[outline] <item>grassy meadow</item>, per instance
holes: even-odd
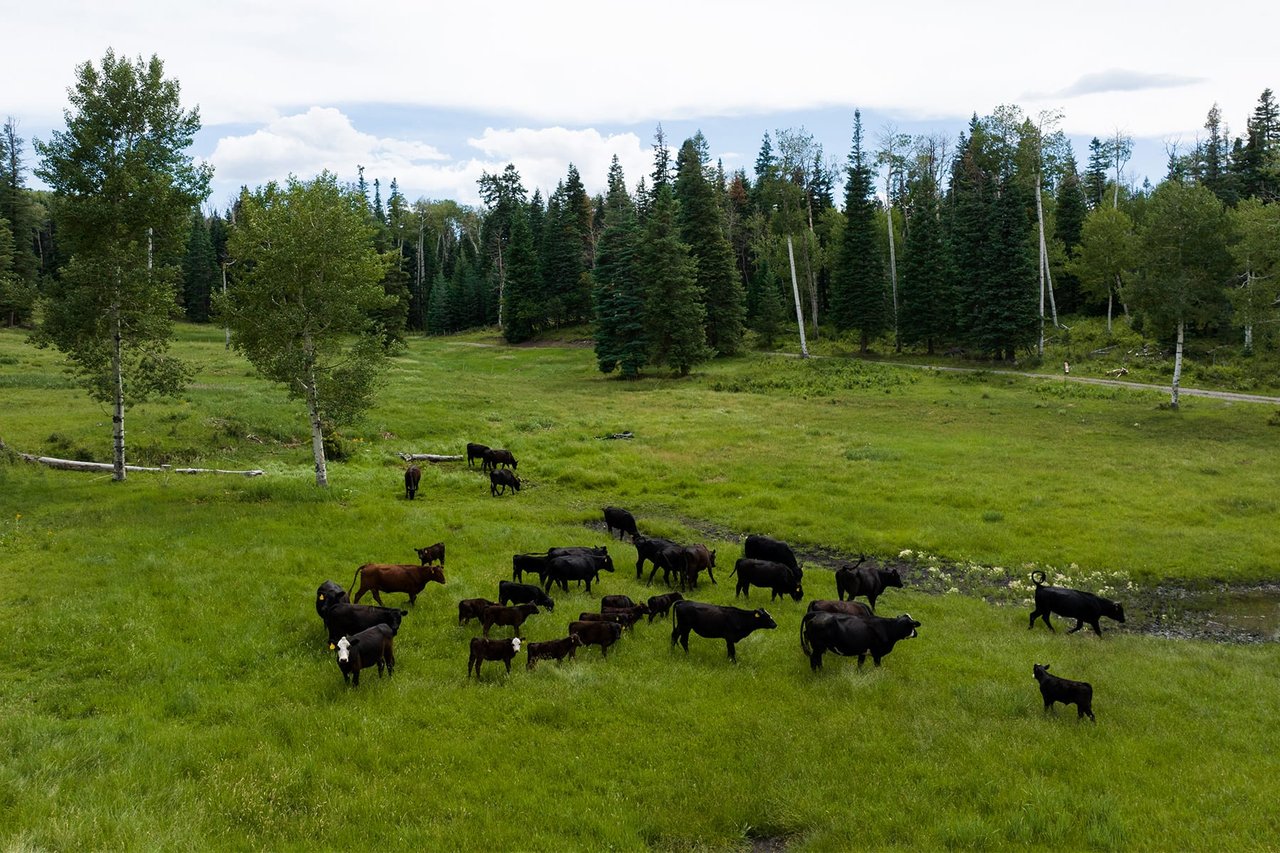
[[[1251,584],[1277,578],[1280,462],[1273,408],[1187,397],[1177,414],[1159,407],[1166,395],[989,374],[953,375],[864,363],[750,356],[709,365],[682,381],[657,376],[626,384],[600,376],[589,348],[501,346],[491,333],[409,341],[368,419],[339,438],[346,460],[331,464],[329,491],[314,488],[304,411],[223,348],[221,329],[181,326],[176,350],[200,368],[183,398],[137,406],[126,417],[131,463],[266,469],[264,478],[132,473],[126,483],[0,459],[0,620],[9,642],[0,661],[0,849],[336,849],[718,850],[785,845],[799,849],[1262,849],[1280,837],[1274,778],[1280,778],[1280,649],[1149,637],[1137,612],[1102,638],[1026,629],[1028,609],[1016,587],[994,601],[941,588],[924,563],[879,601],[882,615],[909,611],[923,626],[875,668],[831,656],[816,676],[798,646],[803,604],[751,595],[779,624],[738,644],[738,665],[727,662],[723,642],[691,637],[689,654],[669,647],[670,623],[641,624],[603,659],[595,648],[562,665],[486,664],[480,681],[465,678],[468,640],[480,629],[455,625],[458,599],[495,594],[515,552],[606,542],[599,509],[609,503],[631,508],[644,531],[717,548],[719,585],[699,589],[699,600],[733,603],[732,568],[743,532],[774,534],[809,555],[806,597],[835,597],[830,567],[843,555],[934,557],[1007,579],[1041,566],[1115,598],[1162,582]],[[427,587],[396,637],[397,674],[345,687],[313,607],[316,586],[330,578],[347,587],[361,562],[413,562],[413,547],[444,540],[448,585]],[[108,461],[111,417],[65,378],[56,353],[31,349],[20,332],[0,331],[0,438],[15,451]],[[520,460],[521,493],[492,499],[486,478],[459,462],[425,465],[418,501],[404,500],[399,452],[461,453],[467,440],[510,448]],[[524,625],[527,639],[553,639],[602,593],[654,594],[634,577],[634,548],[611,545],[618,568],[590,597],[576,590]],[[1094,683],[1097,724],[1077,724],[1074,707],[1043,716],[1031,664]]]

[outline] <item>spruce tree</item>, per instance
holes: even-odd
[[[1069,269],[1070,262],[1076,257],[1082,238],[1082,229],[1088,210],[1084,189],[1079,177],[1074,156],[1068,151],[1056,192],[1055,207],[1054,236],[1062,245],[1066,255],[1067,268],[1055,273],[1055,291],[1059,313],[1070,313],[1079,309],[1081,305],[1080,281]]]
[[[604,226],[599,238],[593,275],[596,324],[596,353],[599,369],[606,374],[618,368],[624,378],[635,378],[647,360],[649,344],[645,334],[644,287],[639,275],[637,254],[639,229],[634,203],[627,193],[622,169],[615,154],[609,171],[608,190],[604,206]]]
[[[855,111],[853,143],[846,170],[844,224],[838,256],[832,278],[831,316],[840,331],[855,330],[859,333],[860,352],[867,353],[871,340],[884,332],[890,320],[883,260],[880,250],[878,208],[872,184],[872,172],[862,147],[862,131],[859,111]]]
[[[0,219],[5,221],[4,229],[10,234],[12,252],[8,267],[12,281],[9,291],[12,295],[9,305],[1,312],[14,323],[30,321],[34,294],[36,292],[41,260],[34,250],[34,240],[38,226],[38,217],[29,192],[24,185],[22,152],[24,140],[17,135],[17,124],[11,116],[0,130]]]
[[[530,340],[545,323],[545,315],[540,306],[540,277],[538,267],[538,259],[529,225],[529,214],[523,206],[512,216],[510,240],[507,250],[507,277],[502,299],[503,327],[504,338],[510,343],[518,343]]]
[[[955,298],[951,284],[951,260],[940,219],[937,187],[930,172],[924,171],[912,185],[910,216],[902,251],[899,284],[899,333],[903,344],[908,346],[923,345],[929,355],[935,354],[939,345],[950,339],[955,331]]]
[[[210,317],[210,302],[212,294],[220,281],[220,274],[207,221],[198,208],[191,215],[190,232],[182,265],[182,291],[183,307],[186,318],[193,322],[207,322]]]
[[[705,315],[702,295],[697,285],[696,262],[692,259],[688,245],[680,240],[677,222],[677,204],[670,181],[655,187],[653,208],[645,225],[640,256],[641,277],[648,285],[645,308],[645,323],[651,350],[650,362],[667,366],[680,375],[687,375],[693,366],[709,358],[705,340]]]
[[[1090,151],[1088,168],[1083,183],[1083,187],[1090,209],[1096,209],[1102,205],[1107,183],[1107,172],[1110,162],[1110,155],[1105,144],[1096,137],[1092,137],[1089,146]]]
[[[441,268],[436,274],[432,282],[427,301],[426,331],[430,334],[437,335],[447,334],[455,330],[452,325],[452,318],[453,314],[450,296],[448,280]]]
[[[745,292],[734,266],[733,252],[725,232],[722,209],[713,185],[708,179],[701,151],[705,146],[699,134],[683,143],[677,157],[675,192],[678,201],[680,237],[690,248],[690,254],[697,264],[697,284],[703,295],[706,322],[705,333],[707,345],[720,355],[734,355],[740,350],[745,330]]]

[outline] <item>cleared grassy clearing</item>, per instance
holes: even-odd
[[[744,640],[736,667],[726,663],[723,643],[692,637],[690,655],[668,648],[669,624],[640,625],[603,661],[597,651],[529,673],[487,663],[481,684],[465,680],[466,643],[479,629],[456,627],[456,600],[495,593],[513,552],[606,541],[593,525],[607,502],[632,507],[644,529],[718,547],[721,583],[700,597],[728,604],[737,543],[698,535],[697,528],[767,532],[803,544],[888,556],[906,548],[1015,568],[1024,562],[1130,572],[1134,578],[1274,577],[1276,454],[1265,408],[1190,401],[1179,416],[1156,409],[1159,395],[1060,392],[1005,377],[901,377],[889,368],[819,383],[804,367],[750,359],[715,365],[689,383],[654,378],[630,385],[599,379],[588,350],[480,348],[456,339],[411,342],[371,420],[345,436],[352,461],[335,467],[330,494],[312,488],[302,417],[222,350],[220,330],[183,328],[180,349],[206,364],[184,402],[141,406],[127,423],[132,440],[156,456],[196,447],[201,463],[268,469],[261,480],[134,475],[124,486],[93,476],[0,464],[0,614],[9,641],[0,670],[0,839],[7,848],[317,848],[384,845],[468,849],[733,848],[773,836],[816,849],[965,847],[1183,849],[1269,846],[1280,830],[1271,802],[1280,761],[1278,648],[1170,642],[1109,630],[1106,639],[1026,630],[1028,608],[893,589],[881,600],[883,613],[911,612],[924,626],[873,671],[835,657],[814,677],[797,642],[802,603],[767,604],[780,627]],[[398,675],[344,689],[312,607],[315,587],[329,577],[347,586],[359,562],[411,559],[411,546],[448,542],[447,587],[430,586],[397,637]],[[110,439],[104,416],[73,389],[0,390],[0,435],[15,449],[47,451],[52,432],[103,460]],[[468,439],[512,448],[528,485],[516,498],[490,499],[485,479],[457,463],[425,467],[419,501],[404,502],[396,450],[459,452]],[[1077,725],[1073,710],[1043,719],[1031,662],[1093,682],[1098,725]],[[51,357],[0,333],[0,375],[60,374]],[[599,598],[574,592],[528,622],[526,637],[549,640]],[[634,578],[631,546],[615,545],[618,567],[602,591],[650,595]],[[808,596],[834,596],[831,574],[815,568],[805,575]],[[716,382],[772,383],[768,392],[711,390]],[[595,438],[632,429],[632,442]],[[803,380],[807,397],[783,395]]]

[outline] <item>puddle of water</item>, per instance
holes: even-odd
[[[1186,615],[1211,627],[1218,627],[1234,632],[1244,632],[1266,640],[1280,641],[1280,588],[1266,587],[1257,589],[1226,591],[1213,591],[1201,593],[1189,593],[1178,604]]]

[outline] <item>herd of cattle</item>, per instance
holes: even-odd
[[[683,594],[696,588],[702,570],[713,584],[716,552],[701,545],[685,546],[664,538],[641,536],[632,513],[615,506],[603,509],[607,532],[630,538],[636,550],[636,580],[642,580],[645,562],[651,563],[650,586],[661,569],[664,582],[675,590],[637,602],[625,595],[603,595],[599,612],[582,612],[568,624],[566,637],[526,643],[521,630],[531,615],[554,611],[553,586],[567,593],[571,582],[584,585],[587,595],[602,573],[616,571],[607,547],[554,547],[543,552],[512,555],[512,580],[499,580],[495,600],[471,597],[457,602],[458,626],[478,621],[482,635],[470,639],[467,675],[477,675],[484,661],[501,661],[509,674],[512,661],[523,648],[530,671],[539,660],[574,659],[577,648],[598,645],[603,657],[641,618],[671,617],[670,645],[680,644],[687,654],[690,633],[725,641],[729,660],[736,661],[736,645],[756,630],[777,628],[774,618],[763,608],[748,609],[689,600]],[[353,597],[334,581],[325,581],[317,590],[315,605],[344,679],[356,687],[362,669],[376,666],[379,676],[394,673],[394,641],[407,610],[384,606],[381,593],[406,593],[411,606],[429,582],[444,584],[445,544],[416,549],[421,564],[364,564],[357,569],[352,583]],[[814,671],[820,669],[826,652],[857,658],[860,668],[869,655],[877,667],[899,641],[916,637],[921,624],[906,613],[891,619],[874,614],[877,599],[890,587],[903,588],[901,572],[864,566],[865,556],[835,571],[837,600],[811,600],[800,624],[800,645]],[[769,590],[771,602],[780,597],[802,601],[804,572],[789,544],[761,535],[749,535],[730,575],[736,577],[735,595],[749,598],[751,586]],[[1121,605],[1087,592],[1046,585],[1044,572],[1032,572],[1036,597],[1028,628],[1039,618],[1052,630],[1050,613],[1077,620],[1071,634],[1088,624],[1101,637],[1100,617],[1125,622]],[[1078,718],[1093,718],[1091,685],[1048,674],[1049,664],[1032,665],[1047,712],[1055,702],[1077,705]],[[508,473],[517,466],[510,453],[472,444],[467,447],[469,463],[478,458],[489,468],[495,494],[498,486],[493,474]],[[406,497],[412,499],[420,478],[406,473]],[[492,628],[512,628],[511,639],[490,639]],[[359,604],[367,591],[378,606]],[[536,574],[538,584],[523,582]]]

